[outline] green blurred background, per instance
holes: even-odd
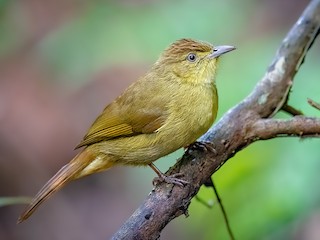
[[[117,96],[121,91],[150,67],[164,48],[177,39],[187,37],[204,40],[216,44],[236,45],[238,49],[222,59],[217,82],[220,99],[219,117],[248,94],[263,75],[281,41],[309,1],[303,0],[246,0],[162,1],[124,0],[118,1],[56,0],[26,0],[22,1],[0,0],[0,197],[14,196],[31,196],[63,165],[75,155],[73,148],[77,145],[89,126],[105,105]],[[236,238],[249,240],[260,239],[320,239],[320,197],[319,178],[320,162],[319,139],[282,138],[252,144],[226,163],[213,177],[220,193]],[[0,205],[6,205],[0,209],[0,239],[109,239],[112,235],[140,204],[152,188],[152,180],[155,175],[149,168],[118,167],[106,172],[73,182],[48,201],[25,223],[16,226],[16,219],[25,206],[15,205],[7,206],[5,199],[0,198]],[[190,217],[180,217],[171,222],[162,233],[162,239],[229,239],[220,209],[216,204],[210,209],[194,199],[189,209]],[[306,103],[307,96],[320,102],[319,85],[320,45],[318,40],[314,45],[296,78],[290,97],[290,103],[312,117],[320,115]],[[156,163],[163,171],[167,170],[183,152],[181,150]],[[216,201],[211,189],[202,188],[198,196],[209,203]],[[285,118],[289,116],[282,114],[275,117]]]

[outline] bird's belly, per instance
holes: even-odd
[[[150,134],[141,134],[134,136],[120,138],[101,142],[93,145],[100,153],[104,154],[109,161],[117,162],[119,164],[142,165],[146,165],[182,147],[185,147],[194,142],[209,129],[215,119],[217,110],[217,96],[211,91],[201,93],[204,98],[200,99],[199,98],[189,99],[186,101],[184,106],[177,106],[180,108],[173,110],[174,114],[169,115],[166,123],[155,132]],[[197,107],[190,108],[190,103],[187,101],[198,101]],[[195,96],[199,97],[199,93]]]

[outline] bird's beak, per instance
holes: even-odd
[[[222,46],[218,46],[214,47],[213,51],[209,56],[209,58],[216,58],[220,56],[221,55],[234,50],[237,49],[233,46],[223,45]]]

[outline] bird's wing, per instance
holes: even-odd
[[[147,106],[142,106],[142,109],[137,109],[133,106],[134,102],[125,104],[115,101],[106,107],[100,116],[95,121],[82,141],[78,144],[76,148],[93,144],[101,141],[108,140],[120,137],[125,137],[132,136],[140,134],[146,134],[153,133],[159,128],[163,125],[166,119],[166,114],[165,105],[157,104],[156,103],[152,106],[148,103],[149,107]]]

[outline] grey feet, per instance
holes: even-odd
[[[183,175],[182,173],[178,173],[168,176],[164,175],[166,174],[161,173],[161,174],[154,178],[153,181],[153,185],[156,185],[160,183],[165,182],[171,184],[177,185],[181,187],[183,187],[188,184],[189,184],[189,182],[181,179],[178,177],[182,177]]]

